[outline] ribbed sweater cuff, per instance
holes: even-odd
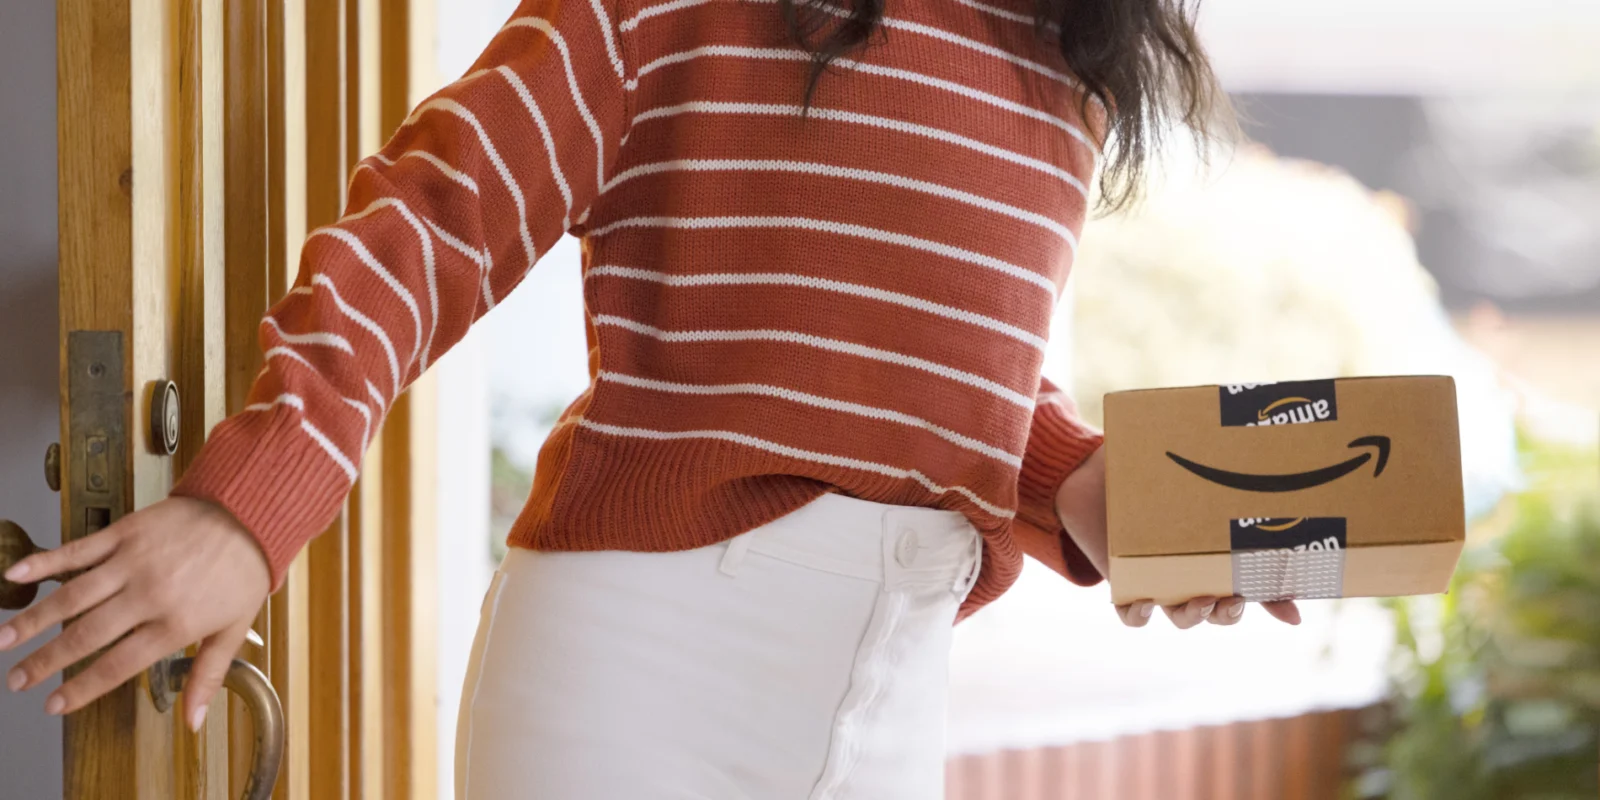
[[[290,564],[305,544],[326,528],[337,515],[350,486],[346,473],[301,429],[299,412],[283,406],[272,412],[241,415],[220,423],[171,493],[214,502],[231,512],[254,536],[268,560],[274,592],[280,587]]]
[[[1103,434],[1068,414],[1041,409],[1035,416],[1019,477],[1018,513],[1014,533],[1020,547],[1028,554],[1079,585],[1093,586],[1104,578],[1073,541],[1061,523],[1055,505],[1056,494],[1066,478],[1103,444]]]

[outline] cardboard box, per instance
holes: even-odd
[[[1455,386],[1450,377],[1417,376],[1145,390],[1108,394],[1105,403],[1110,582],[1117,604],[1149,599],[1166,605],[1201,596],[1243,596],[1251,600],[1432,594],[1446,591],[1466,538],[1463,487]]]

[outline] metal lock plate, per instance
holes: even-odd
[[[128,391],[125,383],[123,337],[121,331],[71,331],[68,335],[68,436],[65,463],[70,506],[67,539],[75,540],[105,528],[128,511],[128,478],[127,425]]]

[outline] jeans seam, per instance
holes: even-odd
[[[882,698],[887,681],[884,676],[887,666],[882,663],[889,655],[888,645],[893,642],[898,632],[905,605],[910,600],[905,593],[895,591],[878,602],[883,617],[880,621],[875,610],[872,623],[881,623],[874,635],[862,643],[856,664],[852,671],[852,683],[846,694],[846,704],[857,687],[855,679],[858,673],[865,688],[862,695],[853,706],[842,704],[834,719],[834,736],[827,751],[822,774],[812,795],[813,800],[839,800],[860,759],[859,731],[863,728],[867,717]],[[854,723],[853,728],[847,730],[846,723]]]
[[[470,786],[472,770],[472,752],[479,694],[482,688],[484,667],[488,659],[494,631],[494,625],[505,586],[509,578],[508,573],[502,568],[495,573],[488,597],[487,619],[483,621],[484,631],[484,644],[478,655],[471,698],[468,705],[466,740],[464,763],[457,767],[465,772],[461,779],[462,793],[460,800],[470,800]]]

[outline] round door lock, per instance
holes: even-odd
[[[169,380],[158,380],[153,383],[150,398],[150,444],[152,451],[158,455],[170,456],[176,452],[178,446],[180,417],[179,412],[180,399],[176,384]]]

